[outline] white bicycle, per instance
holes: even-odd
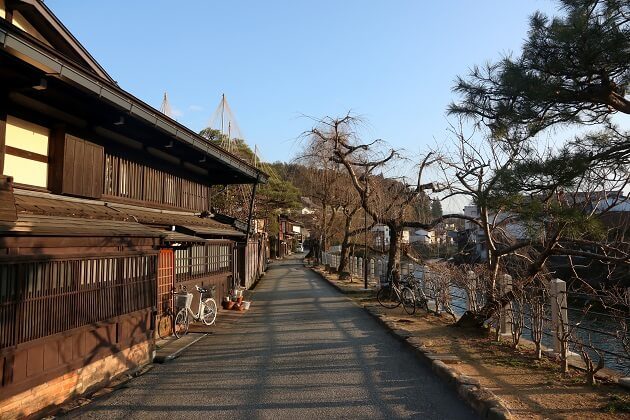
[[[196,315],[190,308],[192,302],[193,294],[185,291],[181,292],[175,294],[177,307],[181,308],[176,315],[174,325],[174,335],[179,338],[187,334],[191,318],[195,321],[201,321],[206,325],[211,325],[215,322],[217,314],[217,305],[214,299],[215,289],[215,285],[209,288],[205,288],[194,285],[199,293],[199,303]],[[209,296],[204,298],[204,295]]]

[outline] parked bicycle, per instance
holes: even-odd
[[[185,287],[183,291],[175,294],[176,307],[181,308],[176,314],[174,326],[174,335],[179,338],[188,333],[191,318],[195,321],[201,321],[206,325],[211,325],[215,322],[217,314],[217,305],[214,299],[215,291],[215,285],[208,289],[195,285],[196,289],[199,293],[199,303],[197,313],[193,312],[190,307],[192,302],[193,294],[186,292]]]
[[[164,308],[157,326],[157,330],[159,338],[164,339],[170,336],[173,332],[174,319],[175,315],[172,309],[168,306]]]
[[[415,308],[420,307],[427,311],[428,311],[428,299],[421,284],[420,279],[417,278],[411,273],[408,274],[403,276],[401,283],[407,287],[412,290],[415,305],[411,314],[415,313]]]
[[[416,301],[415,296],[411,288],[407,287],[399,281],[394,279],[394,278],[391,274],[387,283],[383,284],[377,294],[377,301],[384,307],[390,309],[396,308],[402,303],[405,311],[409,314],[415,313]]]

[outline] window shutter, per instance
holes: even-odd
[[[103,190],[104,164],[104,152],[103,147],[86,141],[71,135],[66,134],[64,147],[63,170],[62,193],[72,195],[93,198],[100,198]]]

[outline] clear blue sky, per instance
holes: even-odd
[[[450,90],[456,75],[466,73],[469,67],[499,58],[502,53],[518,51],[526,34],[529,15],[536,10],[554,13],[558,4],[551,0],[520,0],[368,1],[364,0],[270,1],[143,0],[123,1],[47,0],[46,3],[122,87],[158,109],[165,90],[179,121],[196,132],[205,127],[220,99],[221,93],[225,93],[248,143],[260,147],[265,161],[290,160],[300,150],[296,139],[313,124],[305,115],[318,117],[343,115],[350,110],[364,117],[368,124],[367,136],[386,139],[392,146],[417,153],[445,139],[445,108],[454,97]]]

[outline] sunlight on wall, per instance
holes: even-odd
[[[7,116],[6,135],[6,145],[14,147],[23,150],[46,156],[48,155],[48,145],[49,129],[9,115]]]
[[[10,116],[7,116],[6,133],[6,145],[23,151],[35,153],[44,156],[48,156],[48,148],[49,130],[44,127]],[[14,182],[24,184],[42,187],[47,187],[47,180],[48,164],[46,163],[6,153],[4,165],[4,174],[14,177]]]
[[[4,168],[4,174],[13,177],[15,183],[17,183],[47,188],[47,172],[48,166],[46,163],[33,161],[28,159],[7,154],[5,157]]]

